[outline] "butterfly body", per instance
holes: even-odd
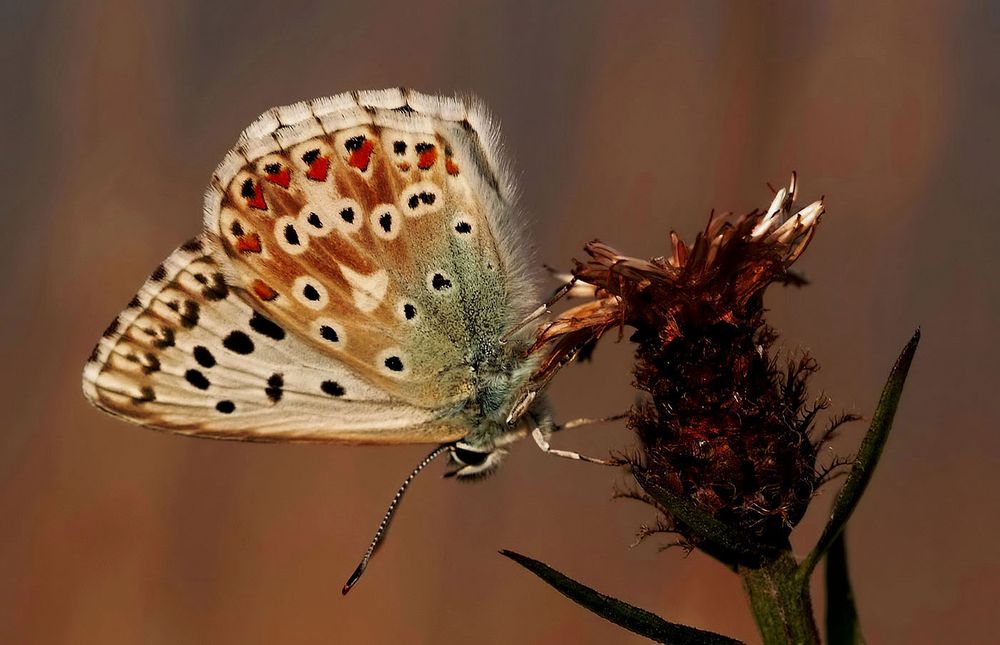
[[[84,370],[84,393],[93,404],[128,421],[184,434],[236,440],[362,443],[436,443],[459,441],[471,452],[489,455],[531,427],[550,424],[543,397],[534,398],[533,377],[539,361],[529,354],[534,330],[514,331],[536,300],[514,212],[512,188],[498,154],[496,128],[474,103],[398,89],[345,94],[269,110],[250,126],[213,174],[205,199],[204,230],[161,264],[103,335]]]

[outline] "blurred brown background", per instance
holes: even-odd
[[[200,227],[202,190],[212,169],[244,126],[269,106],[352,89],[405,85],[431,92],[474,91],[501,118],[540,262],[564,266],[594,236],[639,256],[662,254],[671,226],[692,237],[711,209],[747,210],[770,201],[765,182],[783,183],[792,169],[800,171],[803,204],[825,193],[829,212],[800,268],[813,282],[806,290],[771,290],[768,303],[786,346],[810,349],[824,366],[815,383],[841,408],[870,414],[891,361],[917,324],[925,334],[882,467],[849,527],[854,583],[866,635],[871,643],[981,642],[995,635],[995,601],[1000,592],[997,389],[997,151],[1000,146],[1000,12],[996,3],[725,3],[219,2],[5,2],[0,27],[4,75],[2,183],[3,365],[0,382],[7,419],[0,437],[0,641],[14,643],[530,642],[600,643],[637,641],[567,601],[495,552],[501,547],[524,551],[602,590],[676,620],[757,641],[737,577],[702,555],[629,546],[648,509],[608,498],[619,475],[601,468],[546,458],[530,445],[520,445],[496,478],[476,486],[438,480],[435,472],[417,481],[385,548],[349,599],[339,593],[399,480],[425,454],[425,447],[358,448],[227,444],[183,439],[128,426],[90,409],[80,395],[80,370],[96,337],[156,264]],[[553,398],[562,419],[619,412],[631,402],[628,344],[607,343],[590,364],[573,367],[556,382]],[[592,453],[632,444],[622,427],[581,429],[560,444]],[[795,536],[800,553],[817,537],[833,487],[814,506]],[[865,426],[848,429],[838,447],[849,452]]]

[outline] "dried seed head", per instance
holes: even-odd
[[[598,240],[585,245],[589,261],[576,263],[572,276],[591,287],[586,302],[565,312],[542,330],[535,348],[547,347],[546,364],[556,366],[591,346],[608,330],[626,325],[636,328],[631,338],[637,344],[634,386],[649,396],[631,411],[629,424],[639,436],[641,449],[633,465],[648,485],[644,493],[655,499],[654,488],[692,501],[702,511],[766,545],[781,547],[802,515],[823,475],[816,470],[818,441],[809,437],[815,414],[825,404],[807,401],[806,379],[818,366],[805,356],[780,369],[769,353],[776,336],[763,320],[762,294],[771,282],[797,282],[788,269],[809,245],[824,209],[821,199],[793,213],[797,183],[794,174],[789,187],[777,191],[768,209],[739,216],[713,215],[690,247],[672,232],[670,257],[646,260],[625,256]],[[674,517],[668,523],[694,546],[706,546],[707,537]]]

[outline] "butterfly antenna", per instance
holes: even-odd
[[[440,455],[453,449],[453,444],[449,443],[438,446],[421,461],[402,483],[390,504],[367,550],[356,569],[351,575],[341,591],[345,596],[358,581],[375,553],[383,541],[392,519],[404,494],[417,475],[429,464]]]

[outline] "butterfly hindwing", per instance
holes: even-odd
[[[461,409],[476,388],[472,365],[497,348],[499,338],[522,314],[533,299],[513,232],[510,189],[497,159],[492,128],[479,111],[467,103],[400,90],[342,95],[270,110],[244,132],[239,144],[217,169],[206,197],[205,233],[176,252],[154,274],[98,346],[84,373],[86,395],[100,407],[138,423],[194,434],[241,439],[363,441],[443,441],[463,436]]]

